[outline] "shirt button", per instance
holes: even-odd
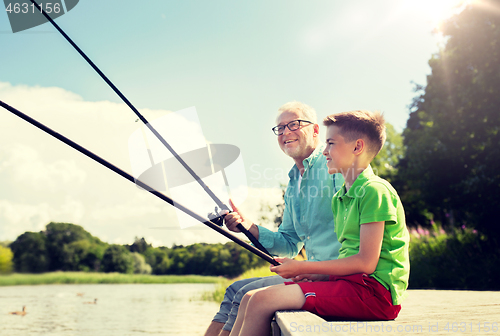
[[[311,256],[311,260],[315,259],[314,258],[314,256]]]
[[[307,239],[310,240],[310,236],[308,236]]]

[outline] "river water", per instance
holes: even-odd
[[[201,300],[202,292],[213,290],[215,285],[209,284],[104,284],[100,285],[49,285],[0,287],[0,335],[16,336],[21,335],[87,336],[103,335],[107,336],[144,335],[202,335],[218,309],[218,303]],[[27,315],[18,316],[7,314],[12,311],[20,311],[25,304]],[[92,302],[97,298],[97,304],[87,304],[83,302]],[[83,292],[83,296],[76,295]]]

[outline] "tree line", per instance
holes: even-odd
[[[31,273],[37,273],[53,271],[77,271],[133,273],[162,275],[167,274],[192,274],[234,277],[249,269],[266,264],[266,262],[248,251],[231,242],[224,244],[195,244],[187,246],[159,247],[153,247],[143,238],[136,238],[134,244],[128,245],[108,244],[95,237],[78,225],[67,223],[58,223],[50,222],[44,231],[36,232],[25,232],[6,247],[0,246],[0,272],[7,272],[13,268],[16,272]],[[8,268],[9,260],[9,252],[12,266]]]

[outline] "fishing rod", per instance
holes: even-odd
[[[205,191],[215,202],[221,210],[226,210],[231,212],[231,209],[220,200],[210,189],[204,182],[175,151],[157,131],[135,107],[93,62],[78,46],[51,18],[46,11],[43,11],[35,0],[30,0],[33,4],[73,47],[101,77],[122,100],[150,130],[157,138],[171,153],[201,186]],[[265,253],[270,254],[260,242],[242,224],[238,224],[237,227],[255,246]],[[220,216],[216,213],[212,218],[218,224],[222,225],[222,221],[225,215]]]
[[[27,115],[11,106],[0,100],[0,106],[36,127],[61,141],[121,176],[144,189],[159,198],[216,231],[222,234],[244,248],[270,263],[276,266],[279,264],[274,258],[257,248],[247,243],[211,221],[199,215],[160,192],[151,187],[145,183],[135,178],[126,172],[102,158],[78,144]]]

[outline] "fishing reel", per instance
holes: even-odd
[[[221,227],[223,226],[224,222],[224,217],[227,215],[219,215],[219,214],[221,210],[218,206],[215,206],[214,211],[215,212],[208,213],[208,217],[211,222]]]

